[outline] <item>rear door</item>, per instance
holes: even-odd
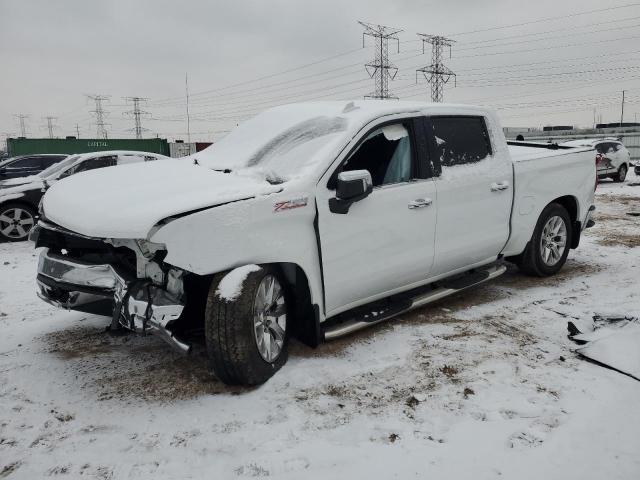
[[[495,260],[508,240],[513,187],[512,182],[513,171],[509,154],[504,147],[497,151],[492,144],[507,145],[502,138],[492,143],[487,126],[488,119],[482,116],[461,115],[457,116],[431,116],[428,120],[431,147],[438,170],[436,180],[438,203],[438,223],[436,234],[433,275],[448,273]],[[491,131],[502,132],[496,124]]]
[[[318,226],[325,291],[326,314],[330,316],[364,303],[383,297],[424,281],[428,276],[433,260],[436,219],[436,195],[434,181],[428,171],[428,155],[422,121],[412,118],[404,118],[373,125],[359,134],[346,149],[346,153],[323,177],[317,187]],[[340,171],[364,170],[371,172],[374,189],[369,196],[351,205],[347,214],[330,212],[328,199],[335,198],[335,179]]]

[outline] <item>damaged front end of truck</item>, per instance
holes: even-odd
[[[142,240],[92,238],[68,230],[42,218],[30,236],[36,247],[44,247],[39,256],[37,279],[37,294],[44,301],[61,308],[111,317],[110,329],[124,328],[135,332],[155,334],[170,344],[173,348],[182,353],[189,353],[191,346],[175,333],[177,322],[185,310],[186,298],[184,283],[186,272],[163,263],[166,253],[166,246]]]

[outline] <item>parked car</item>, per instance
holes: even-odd
[[[27,177],[10,179],[0,182],[0,240],[11,241],[26,240],[32,227],[36,222],[38,205],[47,189],[52,185],[62,179],[81,172],[117,165],[167,158],[161,155],[153,153],[129,151],[105,151],[70,156],[44,170],[37,175]]]
[[[36,155],[28,155],[13,157],[5,160],[0,163],[0,181],[13,178],[24,177],[37,174],[55,164],[66,158],[67,154],[40,154]]]
[[[596,159],[598,178],[611,178],[617,182],[624,182],[630,166],[630,153],[626,147],[617,138],[605,138],[603,139],[592,139],[574,140],[562,143],[566,146],[592,146],[596,151]]]
[[[157,334],[183,353],[191,350],[185,332],[203,328],[209,359],[217,376],[226,383],[259,384],[273,375],[286,361],[290,335],[313,347],[501,275],[507,269],[500,259],[507,258],[532,275],[545,276],[559,272],[571,248],[577,248],[583,228],[590,226],[596,173],[591,149],[529,144],[508,147],[495,113],[482,108],[411,102],[359,101],[285,105],[269,110],[246,122],[210,148],[181,160],[87,173],[53,186],[44,197],[41,218],[31,237],[41,250],[37,276],[39,296],[54,305],[78,311],[101,312],[111,318],[111,327]]]

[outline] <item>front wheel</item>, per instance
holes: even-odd
[[[35,224],[36,218],[36,212],[31,207],[17,203],[8,203],[0,206],[0,239],[7,241],[19,241],[26,240],[31,230]]]
[[[521,256],[517,257],[517,263],[520,269],[528,274],[542,277],[553,275],[559,271],[566,262],[572,239],[572,234],[570,218],[567,211],[561,204],[551,203],[544,209],[539,218],[528,246]]]
[[[207,350],[211,366],[217,377],[226,384],[258,385],[265,382],[286,363],[288,355],[288,339],[287,320],[288,306],[286,290],[277,269],[271,266],[246,266],[214,277],[208,295],[205,316],[205,333]]]
[[[627,171],[627,166],[623,164],[619,169],[617,173],[613,176],[613,180],[616,182],[622,182],[626,179]]]

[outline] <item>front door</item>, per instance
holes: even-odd
[[[424,142],[417,141],[415,131],[424,138],[423,133],[413,119],[405,119],[370,128],[353,141],[351,149],[337,168],[328,172],[318,185],[317,199],[325,292],[326,312],[328,316],[407,288],[426,279],[433,261],[436,220],[436,193],[433,179],[426,173],[427,153]],[[338,172],[364,169],[371,173],[374,188],[369,196],[353,204],[346,214],[332,213],[329,208],[329,199],[335,197],[335,179]]]
[[[440,165],[440,172],[436,179],[438,202],[438,218],[433,275],[439,275],[495,260],[508,239],[513,187],[512,182],[513,175],[510,157],[505,149],[497,150],[492,144],[487,127],[487,119],[481,116],[433,116],[428,120],[433,156]],[[494,131],[499,131],[498,125],[492,125]]]

